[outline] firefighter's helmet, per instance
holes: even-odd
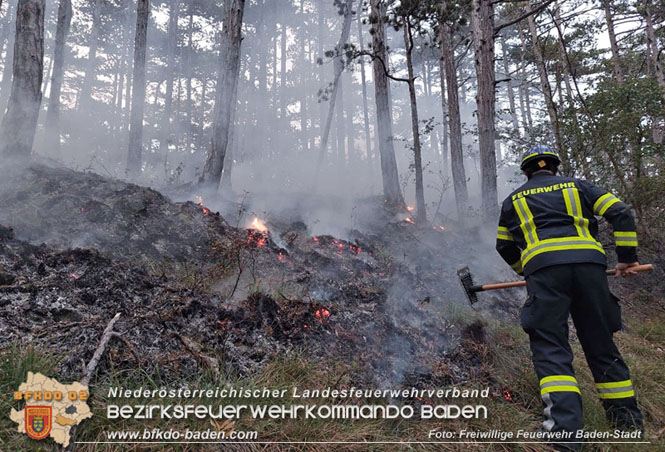
[[[562,163],[560,157],[554,149],[545,145],[536,145],[529,148],[523,155],[521,162],[520,169],[523,170],[530,164],[535,161],[540,160],[539,165],[543,168],[546,164],[546,160],[554,161],[558,164]]]

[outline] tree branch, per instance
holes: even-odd
[[[509,26],[513,25],[534,14],[538,14],[549,5],[556,0],[545,0],[538,6],[526,12],[514,19],[500,25],[494,27],[494,35],[498,34],[500,30]]]

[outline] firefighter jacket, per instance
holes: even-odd
[[[595,215],[604,216],[613,226],[618,262],[629,263],[637,261],[637,238],[634,218],[629,207],[612,194],[583,180],[552,175],[549,171],[533,174],[532,178],[504,200],[498,227],[496,247],[501,256],[517,273],[526,276],[541,268],[554,265],[573,263],[595,263],[607,265],[605,251],[597,239],[598,225]]]

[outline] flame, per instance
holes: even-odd
[[[202,196],[198,195],[196,195],[195,198],[198,205],[200,206],[202,211],[204,215],[208,215],[210,211],[210,210],[203,205],[203,201]]]
[[[415,224],[414,220],[408,217],[407,216],[404,221],[411,224]]]
[[[250,225],[250,229],[254,229],[260,232],[266,233],[268,232],[268,228],[267,227],[258,217],[254,217],[254,218]]]
[[[412,212],[416,209],[415,208],[414,206],[406,206],[407,211]]]

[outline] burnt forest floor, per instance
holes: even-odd
[[[106,323],[119,311],[118,336],[112,340],[92,380],[90,405],[95,415],[78,428],[76,441],[104,441],[106,431],[119,430],[172,429],[257,431],[260,441],[369,442],[428,441],[429,430],[535,430],[540,423],[541,404],[526,337],[516,321],[524,293],[518,290],[482,294],[473,309],[465,300],[454,271],[468,263],[478,281],[512,280],[511,272],[492,254],[491,231],[464,228],[439,217],[431,228],[418,228],[406,221],[409,213],[386,209],[379,200],[364,200],[360,209],[367,214],[341,238],[313,234],[298,215],[266,214],[266,232],[250,227],[241,215],[226,222],[231,210],[246,208],[237,202],[222,216],[213,208],[194,202],[173,202],[156,191],[86,173],[32,165],[0,182],[0,321],[0,429],[0,451],[59,450],[51,441],[30,441],[7,416],[12,407],[18,407],[11,397],[28,372],[41,372],[64,383],[80,379],[83,365],[93,354]],[[450,420],[254,420],[243,417],[234,423],[193,420],[107,420],[105,412],[108,403],[122,404],[123,399],[108,399],[109,386],[156,388],[167,387],[213,388],[229,386],[249,388],[443,388],[490,388],[490,398],[467,401],[487,405],[488,419],[468,421]],[[663,260],[646,250],[641,260],[656,263],[657,271],[628,280],[612,281],[612,289],[622,300],[625,328],[615,338],[632,371],[632,378],[645,416],[649,445],[586,445],[584,451],[665,450],[661,437],[665,424],[665,299],[663,295]],[[223,450],[431,450],[548,451],[547,445],[470,445],[440,444],[393,444],[223,445]],[[584,402],[587,430],[609,430],[573,328],[571,335]],[[222,450],[221,446],[169,444],[159,446],[78,444],[75,450],[172,450],[177,451]],[[458,403],[465,399],[400,401],[412,405]],[[253,401],[264,405],[302,403],[287,397]],[[354,404],[395,402],[386,400],[349,400]],[[307,403],[330,404],[335,400],[311,399]],[[145,404],[178,401],[142,399]],[[190,402],[209,405],[210,398]],[[228,404],[248,401],[225,399]]]

